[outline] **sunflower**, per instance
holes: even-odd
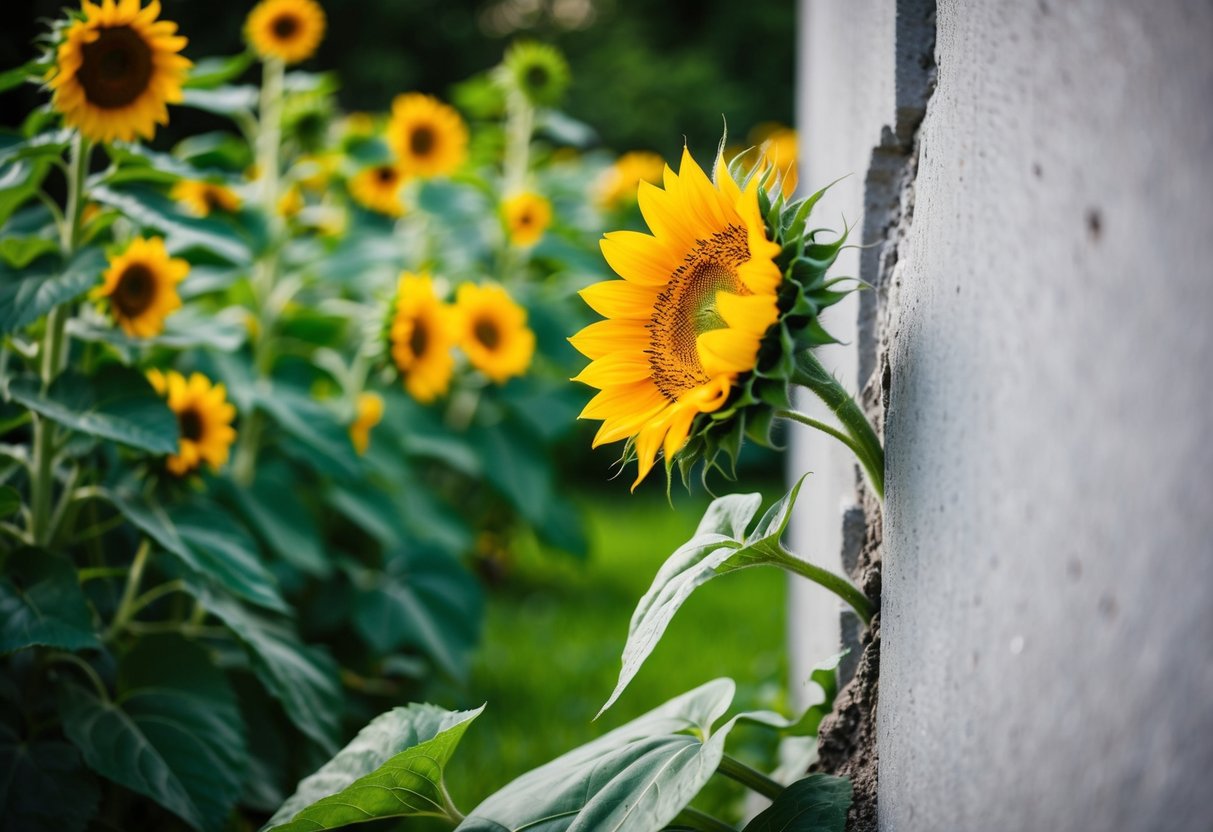
[[[214,211],[235,212],[242,206],[241,198],[232,190],[224,186],[200,181],[182,180],[172,187],[171,198],[185,205],[195,216],[205,217]]]
[[[456,309],[460,314],[462,325],[462,347],[471,364],[497,384],[502,384],[512,377],[525,373],[531,363],[535,348],[535,336],[527,325],[526,310],[515,302],[502,287],[494,285],[479,286],[469,283],[460,285],[456,295]]]
[[[376,393],[365,391],[358,395],[355,408],[356,412],[355,418],[349,429],[351,440],[355,448],[360,455],[365,453],[369,445],[371,431],[382,419],[384,411],[384,403],[382,398]]]
[[[530,247],[539,241],[550,223],[552,212],[550,202],[541,195],[530,192],[523,192],[506,199],[502,204],[502,215],[511,241],[515,246]]]
[[[653,467],[659,448],[669,462],[682,447],[697,414],[715,412],[726,403],[738,375],[754,370],[762,337],[778,317],[777,295],[783,276],[774,259],[781,247],[768,239],[760,209],[757,176],[742,190],[721,163],[714,185],[685,149],[678,174],[666,168],[663,189],[641,182],[638,196],[640,208],[652,234],[627,231],[608,233],[600,244],[607,262],[623,279],[596,283],[581,292],[584,301],[608,319],[588,326],[570,340],[591,362],[576,379],[600,390],[581,413],[582,418],[603,420],[593,446],[624,439],[634,440],[639,469],[634,489]]]
[[[443,176],[454,172],[465,161],[468,138],[468,131],[460,115],[455,109],[433,97],[418,93],[407,93],[396,97],[392,105],[391,115],[387,128],[387,140],[405,172],[423,177]]]
[[[188,380],[181,374],[171,370],[166,373],[153,369],[148,372],[148,379],[159,394],[167,398],[168,407],[176,414],[179,427],[179,452],[167,458],[166,467],[172,473],[179,476],[189,473],[205,462],[216,472],[227,461],[230,448],[236,437],[236,432],[232,426],[236,413],[235,407],[226,400],[225,388],[222,383],[214,384],[200,373],[193,373]]]
[[[453,349],[455,342],[456,320],[449,306],[437,298],[430,278],[427,274],[416,275],[405,271],[400,278],[389,334],[392,359],[402,375],[404,386],[411,396],[423,403],[429,403],[448,390],[454,367]]]
[[[562,54],[552,46],[535,42],[523,41],[514,43],[506,53],[503,63],[515,85],[532,104],[539,106],[551,106],[559,103],[569,85],[570,75],[568,65]]]
[[[283,191],[276,204],[276,210],[279,215],[287,219],[295,218],[305,207],[305,202],[301,190],[297,185],[293,184]]]
[[[277,58],[288,64],[298,63],[312,57],[325,33],[326,21],[325,14],[321,6],[313,0],[262,0],[249,14],[246,24],[246,35],[255,52],[262,58]]]
[[[162,239],[157,237],[146,239],[140,237],[133,239],[123,253],[109,261],[109,267],[103,275],[103,283],[90,294],[93,299],[108,298],[111,315],[129,337],[151,337],[163,331],[165,318],[182,305],[175,286],[188,274],[189,266],[185,260],[169,257]]]
[[[371,210],[393,217],[402,216],[405,210],[399,194],[406,179],[399,165],[382,164],[364,168],[350,180],[349,186],[350,194],[358,203]]]
[[[53,92],[53,106],[63,114],[66,125],[77,128],[86,138],[104,143],[117,139],[133,141],[138,135],[151,140],[157,124],[168,123],[167,104],[182,101],[182,85],[191,62],[179,54],[188,40],[176,34],[177,24],[159,19],[160,3],[155,0],[142,9],[139,0],[104,0],[98,5],[85,1],[82,6],[83,17],[70,22],[58,46],[56,60],[46,79]]]
[[[786,196],[791,196],[798,183],[798,136],[795,130],[776,123],[761,124],[751,132],[751,140],[758,149],[758,163],[775,170],[779,174],[782,193]]]
[[[645,151],[631,151],[620,156],[612,166],[606,170],[598,182],[597,188],[599,201],[608,208],[616,208],[636,203],[638,184],[645,181],[655,184],[661,183],[665,164],[663,160],[657,153]]]

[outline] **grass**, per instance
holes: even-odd
[[[586,563],[536,551],[519,555],[505,583],[490,593],[483,644],[474,663],[469,689],[457,696],[464,707],[488,701],[488,708],[466,735],[450,769],[448,781],[457,804],[467,811],[506,782],[710,679],[728,675],[739,683],[734,710],[780,705],[786,676],[784,642],[786,577],[774,569],[753,569],[724,577],[698,590],[678,613],[657,649],[620,699],[598,722],[591,721],[614,687],[631,612],[666,556],[691,536],[709,499],[681,494],[672,510],[663,497],[612,495],[585,501],[592,554]],[[711,787],[696,805],[733,820],[740,788],[728,782]],[[771,743],[751,738],[750,744],[769,748]],[[783,487],[763,488],[768,499]]]

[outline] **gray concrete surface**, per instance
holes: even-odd
[[[905,78],[914,45],[898,27],[900,13],[921,3],[802,0],[799,111],[809,185],[855,172],[827,209],[879,226],[878,209],[894,222],[897,268],[866,310],[840,309],[832,325],[854,343],[827,359],[858,389],[886,360],[891,371],[884,431],[888,455],[879,712],[880,825],[883,830],[1213,830],[1213,804],[1204,797],[1213,763],[1213,305],[1213,3],[1175,0],[1069,0],[940,2],[937,37],[938,84],[921,127],[912,217],[872,199],[881,147],[913,143],[903,129]],[[855,496],[845,457],[823,437],[797,434],[791,469],[821,471],[796,518],[795,544],[818,561],[837,568],[841,509]],[[809,588],[792,614],[793,675],[837,642],[836,607]],[[888,262],[875,254],[847,261],[869,279],[887,277]]]
[[[1213,388],[1213,5],[1207,2],[985,2],[941,2],[938,17],[938,84],[922,127],[916,205],[889,344],[892,385],[886,417],[888,492],[884,525],[884,588],[879,719],[881,829],[890,830],[1210,830],[1213,826],[1208,777],[1213,768],[1213,541]]]

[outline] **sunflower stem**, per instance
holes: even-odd
[[[859,617],[865,626],[869,625],[876,611],[872,602],[859,588],[843,577],[799,558],[786,550],[778,543],[771,549],[778,557],[778,565],[815,583],[833,593],[849,605]]]
[[[525,94],[516,83],[511,83],[507,92],[506,150],[503,165],[503,196],[516,194],[524,189],[529,167],[529,152],[534,126],[534,108]],[[527,259],[526,250],[520,250],[512,244],[507,230],[502,248],[499,269],[502,278],[513,277],[515,273],[521,274]]]
[[[682,809],[675,819],[675,823],[702,832],[736,832],[735,827],[729,825],[711,815],[689,806]]]
[[[117,609],[109,627],[105,633],[104,640],[109,641],[116,637],[130,620],[136,611],[135,604],[143,573],[150,554],[150,541],[145,537],[140,543],[129,571],[122,596]]]
[[[753,768],[728,754],[724,754],[717,768],[717,772],[772,800],[784,791],[783,786],[765,774]]]
[[[256,143],[256,160],[262,186],[262,207],[269,230],[269,242],[265,253],[254,266],[253,286],[257,317],[253,338],[253,370],[261,377],[268,377],[273,364],[270,348],[276,315],[272,302],[279,269],[279,257],[285,225],[279,213],[281,122],[285,69],[282,59],[267,56],[264,60]],[[233,461],[233,476],[239,484],[246,486],[252,484],[265,418],[263,412],[254,405],[241,428]]]
[[[33,461],[30,488],[30,520],[29,535],[36,545],[47,546],[52,536],[52,503],[54,479],[55,425],[36,412],[33,416]],[[75,253],[80,231],[84,185],[92,144],[77,130],[72,139],[67,179],[67,199],[64,220],[60,227],[62,257],[66,264]],[[52,309],[47,317],[45,334],[40,350],[40,372],[43,394],[47,392],[63,368],[68,346],[66,327],[69,311],[64,304]]]
[[[809,350],[797,355],[797,362],[792,381],[809,389],[818,396],[838,419],[850,441],[843,438],[839,431],[830,429],[822,423],[794,411],[781,411],[780,415],[824,431],[844,442],[856,455],[879,499],[884,502],[884,452],[880,441],[863,411],[842,385]]]

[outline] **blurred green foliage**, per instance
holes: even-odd
[[[574,78],[565,111],[599,130],[601,143],[617,151],[647,147],[675,160],[685,138],[698,153],[711,152],[719,138],[723,116],[738,138],[761,121],[792,122],[796,5],[789,0],[748,4],[743,8],[723,0],[477,0],[324,0],[329,29],[317,55],[302,67],[333,69],[343,82],[338,98],[345,110],[382,110],[396,93],[413,89],[446,96],[454,84],[497,63],[507,43],[522,37],[555,43],[567,54]],[[233,23],[242,20],[252,2],[203,3],[198,0],[163,0],[164,12],[191,41],[185,54],[195,56],[237,53],[243,47]],[[39,20],[57,16],[61,0],[25,0],[7,6],[0,42],[0,69],[18,65],[31,57],[31,41],[46,28]],[[41,100],[36,88],[25,87],[0,95],[0,123],[12,127]],[[210,125],[205,114],[178,114],[156,143],[165,145]]]

